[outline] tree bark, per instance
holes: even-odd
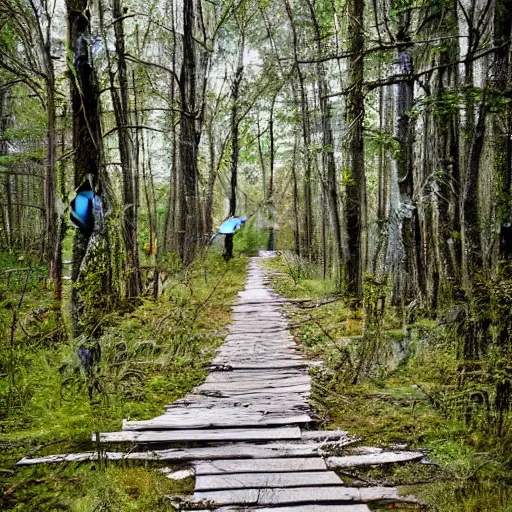
[[[123,12],[121,0],[113,0],[112,4],[114,21],[115,44],[117,61],[117,85],[115,78],[115,73],[110,62],[109,68],[110,88],[116,122],[122,171],[123,193],[123,228],[122,228],[126,262],[125,263],[125,273],[126,287],[125,294],[127,298],[140,296],[142,290],[142,281],[140,269],[138,240],[137,235],[137,207],[136,192],[134,188],[134,166],[135,162],[133,141],[130,131],[130,104],[128,94],[128,82],[127,67],[125,55],[125,41],[123,19]]]
[[[363,289],[363,276],[366,266],[366,185],[364,155],[363,124],[365,115],[363,89],[362,90],[364,66],[363,56],[364,46],[364,0],[349,0],[347,5],[349,24],[348,30],[349,36],[348,50],[353,56],[349,59],[348,72],[348,92],[346,100],[346,124],[348,131],[348,142],[349,162],[344,178],[346,194],[346,212],[349,256],[347,263],[347,290],[350,295],[358,299],[362,299]]]
[[[94,220],[94,231],[92,236],[76,229],[73,246],[72,282],[72,332],[75,337],[82,335],[88,336],[98,333],[98,299],[104,307],[113,294],[109,262],[103,259],[102,269],[97,268],[99,261],[88,267],[89,259],[87,255],[92,253],[97,244],[105,240],[103,211],[105,198],[102,192],[100,174],[102,153],[98,90],[93,67],[90,57],[90,17],[87,0],[67,0],[68,36],[68,45],[73,58],[70,73],[74,161],[74,181],[76,187],[80,186],[87,177],[96,193],[96,199],[93,210]]]
[[[197,71],[194,36],[194,25],[195,19],[194,0],[183,0],[183,56],[179,82],[181,106],[180,117],[180,141],[179,145],[181,174],[183,184],[180,199],[179,241],[179,250],[182,261],[189,264],[196,254],[198,243],[202,235],[199,214],[200,213],[198,191],[198,168],[197,163],[199,135],[196,130],[197,113],[196,102],[197,87],[196,78]]]
[[[297,32],[292,10],[289,0],[283,0],[289,22],[292,35],[292,44],[293,50],[294,66],[299,85],[300,95],[300,103],[301,119],[303,143],[304,171],[303,192],[304,198],[303,241],[304,253],[311,262],[316,257],[316,253],[314,245],[314,225],[312,199],[312,167],[311,144],[311,121],[304,75],[300,67],[298,49],[299,51]]]
[[[346,267],[346,260],[343,250],[341,234],[341,224],[338,201],[338,190],[336,174],[336,167],[334,157],[334,144],[331,121],[331,109],[330,102],[328,98],[328,87],[324,65],[320,60],[317,64],[317,76],[318,92],[321,116],[322,138],[322,163],[323,171],[322,181],[326,196],[337,263],[336,275],[337,285],[340,290]],[[321,59],[323,55],[321,30],[315,10],[311,0],[306,0],[311,15],[316,43],[317,58]]]
[[[237,204],[237,189],[238,171],[239,149],[239,129],[238,106],[240,87],[243,75],[243,65],[244,37],[242,34],[242,40],[239,44],[237,64],[237,67],[231,88],[231,167],[230,188],[229,217],[235,217]],[[233,259],[233,234],[226,234],[225,239],[224,259],[228,260]]]

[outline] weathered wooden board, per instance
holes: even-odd
[[[195,464],[197,475],[209,475],[229,473],[279,472],[302,471],[326,471],[327,467],[324,460],[320,457],[309,457],[305,458],[248,459],[230,460],[217,460],[214,462],[199,462]]]
[[[309,377],[305,371],[295,370],[292,371],[288,370],[280,370],[282,371],[264,369],[260,371],[241,371],[219,372],[212,373],[206,378],[205,382],[235,382],[240,380],[243,381],[256,381],[260,380],[265,381],[282,381],[290,378],[305,377]]]
[[[335,468],[344,468],[380,464],[386,464],[419,460],[423,458],[424,454],[420,452],[405,452],[386,452],[362,455],[353,455],[337,457],[329,457],[327,460],[327,466]]]
[[[348,436],[348,432],[339,430],[332,431],[302,431],[302,440],[335,440],[344,438]]]
[[[305,360],[299,361],[290,361],[286,360],[278,361],[273,360],[265,363],[251,362],[240,362],[230,361],[223,364],[217,361],[210,366],[211,370],[219,373],[242,370],[261,370],[259,369],[272,370],[289,369],[296,368],[298,369],[321,365],[315,361],[309,361]]]
[[[374,501],[417,502],[416,498],[399,496],[397,489],[385,487],[358,488],[338,486],[321,487],[286,488],[280,489],[245,489],[218,491],[201,491],[195,492],[191,503],[211,502],[215,506],[242,504],[243,505],[283,505],[304,503],[313,504],[335,502],[357,502],[362,503]]]
[[[244,401],[237,398],[207,396],[196,394],[194,395],[188,395],[186,399],[180,400],[166,406],[168,412],[185,409],[192,411],[197,409],[226,408],[244,409],[264,411],[273,411],[282,412],[286,409],[287,412],[300,411],[310,411],[310,406],[299,394],[292,394],[260,396],[254,398],[249,401]]]
[[[167,409],[173,408],[222,407],[246,407],[277,404],[275,405],[287,405],[291,408],[295,406],[305,406],[309,409],[308,405],[300,395],[295,393],[289,393],[280,395],[270,394],[262,394],[247,401],[242,400],[236,397],[231,398],[226,395],[204,392],[191,394],[166,406]]]
[[[267,391],[277,389],[301,388],[300,391],[309,391],[311,388],[311,383],[309,375],[303,377],[299,377],[276,380],[256,381],[248,380],[244,381],[238,380],[234,380],[230,382],[206,382],[195,389],[201,390],[219,390],[228,392],[237,391],[250,391],[254,390]]]
[[[281,427],[283,428],[239,429],[195,430],[176,430],[154,431],[127,431],[100,433],[100,442],[136,442],[141,443],[164,442],[183,442],[187,441],[196,442],[227,441],[254,441],[258,440],[263,441],[293,439],[301,439],[300,429],[297,427]],[[91,439],[96,442],[96,435],[94,434]]]
[[[232,507],[228,506],[220,508],[214,509],[214,512],[232,512],[236,511],[241,512],[371,512],[369,507],[364,504],[334,505],[316,505],[304,504],[304,505],[269,507],[246,507],[240,506]],[[212,512],[212,509],[202,509],[200,510],[195,510],[195,512]]]
[[[199,408],[197,415],[193,414],[183,415],[185,414],[168,414],[165,418],[161,416],[152,420],[142,421],[129,421],[123,420],[122,429],[136,431],[144,430],[187,429],[247,427],[280,425],[303,424],[309,423],[312,418],[308,415],[281,415],[281,416],[269,414],[248,414],[236,415],[231,412],[227,414],[215,409],[213,414],[209,416],[205,414]]]
[[[195,485],[195,491],[239,489],[248,488],[277,488],[321,486],[330,485],[343,485],[342,481],[334,471],[323,471],[309,472],[305,471],[303,472],[256,473],[245,473],[214,475],[197,475]]]
[[[195,389],[196,391],[202,394],[210,392],[219,393],[227,397],[245,395],[249,396],[262,395],[294,393],[305,393],[310,394],[311,390],[311,386],[309,384],[305,384],[274,386],[262,387],[259,394],[258,392],[258,388],[250,385],[244,386],[233,386],[230,390],[228,386],[221,386],[217,384],[204,384]]]
[[[260,388],[266,385],[294,385],[308,383],[306,384],[311,384],[311,377],[305,373],[296,372],[291,374],[287,374],[281,375],[269,372],[265,375],[252,374],[250,372],[240,375],[236,372],[231,372],[226,374],[212,374],[205,380],[205,384],[215,384],[242,385],[255,386],[259,383],[261,383]]]
[[[343,440],[338,442],[279,443],[279,442],[262,444],[236,443],[224,445],[192,448],[175,448],[160,450],[151,450],[140,452],[103,452],[101,456],[113,461],[125,459],[136,460],[163,460],[179,462],[186,461],[239,459],[292,458],[300,458],[317,456],[322,449],[332,449],[350,444],[352,440]],[[97,460],[97,452],[85,452],[85,453],[49,455],[44,457],[29,458],[25,457],[18,462],[19,465],[26,465]]]

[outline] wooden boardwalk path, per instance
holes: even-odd
[[[348,487],[330,467],[341,466],[357,456],[323,458],[323,454],[330,448],[343,446],[353,442],[345,432],[320,432],[309,430],[313,423],[309,401],[311,383],[308,369],[311,364],[302,357],[288,329],[287,320],[279,310],[284,301],[268,285],[258,257],[250,260],[246,286],[233,308],[233,321],[229,334],[212,362],[211,371],[205,382],[183,398],[166,407],[164,414],[147,421],[123,421],[122,431],[101,433],[99,441],[103,443],[136,443],[128,453],[106,452],[108,459],[132,459],[186,461],[193,469],[196,478],[194,496],[185,498],[170,497],[171,503],[179,509],[217,510],[249,510],[291,512],[361,512],[370,510],[366,503],[378,501],[404,501],[393,487]],[[408,452],[390,454],[385,452],[378,455],[385,461],[389,456],[404,460],[419,459],[423,454]],[[93,459],[94,453],[58,456],[48,461]],[[35,463],[44,459],[24,459],[20,463]]]

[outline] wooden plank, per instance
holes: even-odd
[[[206,378],[205,383],[221,383],[241,382],[253,382],[257,381],[278,382],[286,381],[289,379],[293,379],[307,377],[310,382],[311,378],[304,372],[297,371],[282,371],[273,370],[269,371],[246,371],[216,372],[211,374]]]
[[[219,390],[228,392],[237,391],[245,391],[260,390],[265,391],[277,389],[302,388],[309,391],[311,384],[310,377],[306,376],[304,377],[290,378],[279,380],[253,381],[249,380],[243,381],[234,380],[231,382],[206,382],[195,389],[199,390]]]
[[[305,414],[299,415],[283,415],[279,416],[270,414],[250,414],[235,416],[237,415],[221,413],[218,409],[214,409],[214,414],[210,417],[203,413],[199,408],[196,416],[192,415],[187,416],[178,414],[174,417],[172,413],[163,418],[162,416],[156,419],[144,421],[131,421],[123,420],[122,430],[127,431],[154,430],[161,430],[170,429],[172,430],[187,429],[249,427],[298,424],[305,424],[311,422],[311,417]]]
[[[278,361],[274,360],[266,363],[250,362],[239,362],[226,360],[226,363],[221,363],[217,357],[210,367],[211,370],[221,373],[242,370],[272,370],[302,368],[307,368],[313,366],[319,366],[319,364],[314,361],[308,361],[304,360],[300,361],[295,360],[293,361],[284,360]]]
[[[286,408],[291,411],[295,408],[299,408],[302,410],[310,410],[310,407],[303,397],[295,393],[290,393],[279,395],[259,395],[246,401],[236,397],[231,398],[226,396],[221,397],[213,395],[206,396],[205,394],[195,393],[166,406],[166,409],[183,409],[190,410],[200,408],[206,408],[217,407],[221,408],[230,407],[246,408],[255,407],[263,407],[267,410],[271,410],[279,407],[278,411]]]
[[[311,393],[311,386],[308,384],[301,384],[286,386],[267,386],[261,389],[261,393],[258,393],[258,388],[249,385],[247,386],[233,386],[230,390],[228,386],[212,385],[206,384],[208,385],[202,385],[195,389],[197,393],[204,394],[210,392],[214,392],[226,397],[244,395],[251,396],[275,394],[294,393]]]
[[[300,505],[280,507],[259,507],[255,508],[239,507],[232,507],[228,506],[216,509],[214,509],[214,512],[232,512],[236,511],[245,512],[371,512],[369,507],[365,504],[333,505],[317,505],[303,504],[305,505]],[[212,512],[212,509],[203,509],[201,510],[195,510],[195,512]]]
[[[300,439],[301,436],[299,427],[282,427],[278,428],[244,429],[202,430],[175,430],[139,432],[135,431],[127,431],[100,433],[100,442],[136,442],[141,443],[164,442],[183,442],[190,441],[194,442],[227,441],[256,441],[294,439]],[[96,435],[94,434],[91,439],[96,442]]]
[[[285,507],[258,507],[256,512],[371,512],[368,506],[364,504],[352,504],[348,505],[301,505]]]
[[[329,457],[326,464],[330,467],[344,468],[380,464],[386,464],[419,460],[423,458],[424,454],[420,452],[387,452],[359,455],[355,455],[336,457]]]
[[[228,460],[218,460],[214,462],[198,462],[195,466],[197,475],[211,475],[227,473],[244,473],[267,472],[313,471],[326,471],[327,469],[324,459],[320,457],[310,457],[308,458],[291,458],[283,459],[279,458],[271,459],[250,459]]]
[[[241,400],[235,397],[231,398],[227,397],[221,398],[213,396],[189,395],[185,398],[165,406],[168,412],[181,411],[181,410],[194,411],[211,408],[215,408],[224,409],[228,408],[269,411],[276,411],[280,412],[285,411],[290,412],[308,411],[311,409],[308,403],[300,395],[294,394],[285,394],[277,396],[273,395],[269,396],[265,395],[260,395],[247,401]]]
[[[216,384],[245,385],[254,386],[260,383],[261,386],[267,385],[296,385],[311,382],[311,377],[305,373],[287,373],[280,376],[277,372],[273,373],[269,372],[266,375],[262,373],[261,374],[248,372],[244,374],[238,374],[238,372],[218,373],[210,375],[205,381],[205,384]]]
[[[330,443],[299,443],[271,443],[261,444],[239,443],[208,447],[186,448],[175,448],[160,450],[151,450],[140,452],[103,452],[101,456],[113,461],[125,459],[136,460],[162,460],[180,462],[190,461],[226,459],[241,459],[254,458],[258,459],[273,458],[300,458],[317,456],[320,449],[340,447],[350,443],[345,441]],[[25,457],[18,461],[17,465],[26,465],[89,461],[97,460],[97,451],[71,454],[58,454],[32,458]]]
[[[339,430],[332,431],[302,431],[302,440],[313,440],[315,441],[320,440],[335,440],[345,438],[348,436],[348,432]]]
[[[203,502],[210,502],[215,506],[234,505],[238,504],[247,506],[266,505],[288,505],[304,503],[315,504],[334,502],[350,502],[363,503],[375,501],[384,501],[418,503],[414,497],[405,497],[399,496],[397,489],[386,487],[358,488],[338,486],[287,488],[279,489],[236,489],[232,490],[195,492],[191,503],[199,504]]]
[[[265,369],[249,370],[241,370],[219,371],[209,374],[207,379],[213,378],[216,379],[251,378],[262,378],[269,379],[278,378],[280,379],[290,377],[296,377],[309,376],[305,368],[284,368],[279,370],[263,368]]]
[[[306,472],[253,473],[222,474],[220,475],[197,475],[195,485],[195,491],[236,489],[251,488],[276,488],[301,487],[331,485],[343,485],[342,481],[334,471],[324,471]]]

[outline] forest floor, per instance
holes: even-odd
[[[498,439],[484,429],[482,418],[477,418],[472,425],[467,425],[457,403],[457,348],[451,331],[441,322],[417,315],[417,319],[404,325],[404,318],[393,308],[385,308],[379,327],[371,326],[363,337],[363,308],[349,307],[334,291],[334,283],[319,279],[314,267],[290,257],[283,257],[268,261],[274,286],[280,295],[291,298],[309,298],[315,300],[304,304],[291,303],[286,308],[293,334],[307,357],[321,359],[325,365],[313,371],[313,404],[320,419],[319,428],[345,430],[361,438],[363,444],[383,447],[396,446],[426,450],[433,465],[393,464],[349,472],[343,476],[355,480],[373,484],[402,486],[403,492],[420,497],[429,510],[443,512],[512,511],[512,480],[510,470],[510,438]],[[364,299],[379,297],[374,289]]]
[[[25,282],[21,271],[18,281],[0,289],[2,342],[0,358],[0,510],[141,511],[170,509],[165,495],[191,492],[194,480],[172,481],[158,471],[161,464],[133,462],[111,463],[97,462],[16,468],[14,463],[22,457],[93,450],[90,433],[118,429],[122,419],[149,419],[161,413],[164,405],[180,397],[205,380],[208,364],[227,331],[232,300],[243,287],[247,258],[240,257],[227,264],[218,255],[199,260],[192,268],[171,272],[160,300],[142,298],[137,305],[127,305],[124,311],[104,318],[103,361],[95,376],[99,391],[92,404],[88,399],[86,381],[75,354],[78,340],[62,340],[58,323],[50,311],[51,296],[35,277],[20,306],[18,299]],[[361,444],[386,447],[395,445],[426,449],[435,465],[394,464],[347,471],[343,476],[347,481],[400,486],[423,499],[430,510],[442,512],[512,511],[512,487],[507,446],[466,425],[438,399],[441,383],[452,378],[454,361],[445,333],[431,320],[419,319],[404,332],[402,319],[388,309],[382,329],[382,344],[374,348],[380,355],[380,363],[359,365],[363,320],[362,311],[347,307],[333,292],[333,284],[319,278],[313,268],[281,258],[268,263],[277,292],[288,298],[309,298],[313,301],[286,307],[293,333],[308,358],[324,360],[324,366],[313,371],[313,403],[322,429],[344,429],[362,439]],[[11,322],[16,311],[19,324]]]

